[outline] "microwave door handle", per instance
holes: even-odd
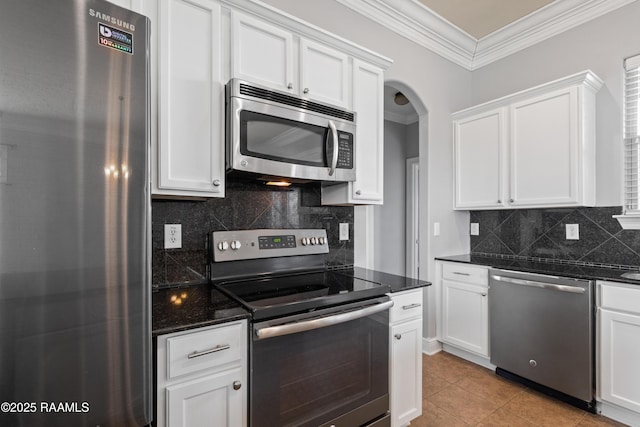
[[[328,125],[331,132],[332,138],[332,149],[333,147],[331,163],[329,172],[329,176],[333,176],[337,165],[338,157],[338,133],[335,125],[333,121],[329,120]]]

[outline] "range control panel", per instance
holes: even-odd
[[[258,230],[216,231],[212,233],[213,253],[214,261],[218,262],[300,255],[322,254],[329,252],[326,230],[322,229],[260,229]]]

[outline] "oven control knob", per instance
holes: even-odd
[[[326,238],[324,237],[319,237],[318,240],[318,244],[323,245],[327,244],[326,243]]]
[[[242,245],[241,246],[241,242],[237,240],[233,240],[230,245],[232,250],[235,250],[233,251],[240,249]]]
[[[218,249],[221,251],[226,251],[229,247],[229,243],[226,241],[222,241],[218,243]]]
[[[310,240],[311,245],[316,245],[318,242],[317,238],[315,237],[311,237]]]
[[[309,243],[309,239],[307,237],[303,237],[301,240],[301,242],[303,246],[307,246]]]

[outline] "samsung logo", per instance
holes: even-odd
[[[96,18],[116,26],[126,29],[130,31],[135,31],[135,25],[124,21],[116,17],[97,11],[93,9],[89,9],[89,15]]]

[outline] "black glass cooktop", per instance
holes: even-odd
[[[335,271],[317,271],[304,273],[276,275],[259,278],[226,281],[215,283],[215,286],[239,302],[248,310],[252,312],[254,320],[259,320],[283,316],[356,301],[368,299],[383,295],[390,291],[389,287],[376,282],[364,280],[348,276]]]

